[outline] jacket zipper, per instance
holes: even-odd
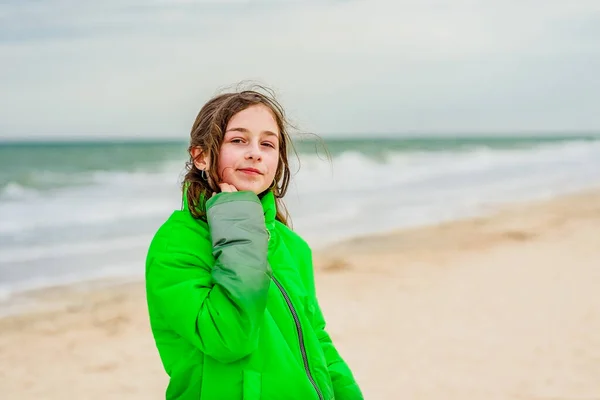
[[[273,282],[277,285],[283,296],[290,310],[294,320],[298,334],[299,342],[300,349],[303,360],[305,371],[311,383],[316,391],[318,396],[320,400],[325,400],[314,380],[310,371],[304,342],[303,334],[301,328],[300,321],[296,311],[288,295],[282,285],[281,285],[273,275]]]

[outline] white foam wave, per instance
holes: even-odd
[[[57,229],[67,227],[98,225],[161,215],[167,210],[177,207],[180,199],[178,192],[180,185],[180,171],[176,169],[168,172],[163,169],[155,173],[140,171],[129,172],[119,171],[115,172],[101,171],[86,174],[86,180],[91,183],[77,187],[69,186],[46,191],[24,188],[15,183],[7,186],[12,194],[10,199],[0,198],[0,234],[15,234],[27,231],[53,227]],[[173,168],[172,163],[166,167]]]
[[[14,263],[31,261],[41,259],[61,257],[70,257],[78,255],[85,255],[92,256],[118,250],[130,249],[134,247],[145,246],[149,243],[151,236],[147,234],[128,237],[120,237],[112,239],[106,239],[99,241],[85,241],[77,243],[68,243],[48,245],[38,245],[13,248],[0,252],[0,263]]]
[[[370,191],[382,192],[400,188],[419,191],[438,186],[472,187],[482,184],[489,180],[504,180],[516,173],[522,182],[546,179],[540,176],[552,170],[555,176],[573,174],[577,179],[594,178],[594,171],[600,171],[600,142],[574,142],[541,145],[535,148],[498,149],[474,148],[470,151],[402,152],[388,152],[376,159],[356,151],[345,152],[335,157],[331,164],[315,155],[303,157],[300,171],[294,178],[293,187],[304,195],[330,194],[333,198]],[[166,215],[168,211],[180,206],[180,179],[184,171],[182,164],[170,161],[153,171],[98,171],[86,174],[84,180],[92,183],[84,186],[59,188],[47,193],[36,192],[12,183],[3,190],[4,195],[21,201],[0,201],[0,234],[13,234],[43,228],[59,228],[110,224]]]
[[[34,197],[38,192],[34,189],[28,188],[18,183],[14,182],[8,182],[0,191],[0,200],[8,200],[10,201]]]

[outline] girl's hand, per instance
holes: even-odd
[[[238,191],[236,187],[234,185],[226,183],[220,183],[219,185],[221,192],[236,192]],[[211,195],[211,197],[217,194],[218,193],[214,192]]]
[[[231,184],[227,183],[220,183],[219,186],[221,190],[221,192],[236,192],[238,191],[236,187]]]

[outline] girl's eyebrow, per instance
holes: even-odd
[[[247,129],[242,127],[235,127],[227,130],[225,133],[232,131],[235,131],[244,133],[248,134],[251,132]],[[261,133],[266,135],[269,136],[273,136],[278,137],[278,135],[272,131],[266,130],[267,131],[262,131]]]

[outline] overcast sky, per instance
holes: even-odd
[[[249,78],[273,87],[297,124],[305,130],[326,134],[448,132],[567,131],[600,131],[600,0],[468,0],[436,1],[422,0],[308,1],[77,0],[0,0],[0,138],[30,137],[158,137],[185,138],[201,105],[219,89]]]

